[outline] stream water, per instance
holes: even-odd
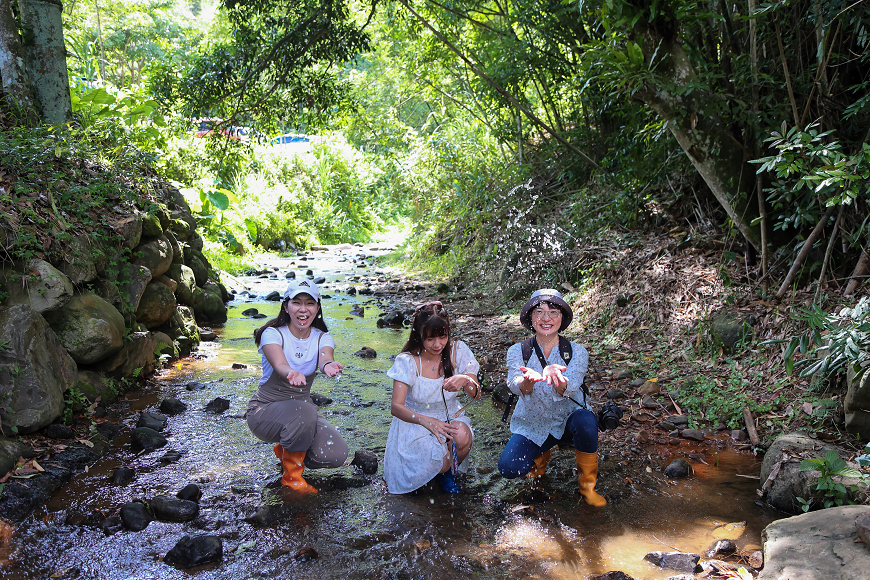
[[[280,470],[270,447],[251,436],[242,415],[260,376],[258,355],[250,334],[265,321],[242,316],[242,311],[252,307],[272,318],[280,307],[277,302],[241,297],[229,305],[229,320],[214,343],[203,343],[197,353],[155,376],[143,390],[129,393],[110,410],[110,419],[134,428],[139,411],[156,411],[161,399],[174,396],[188,404],[188,411],[170,418],[164,432],[170,442],[164,449],[137,455],[130,450],[128,435],[116,439],[109,454],[58,491],[48,504],[15,531],[11,564],[0,568],[0,578],[178,579],[329,578],[524,578],[577,579],[618,569],[637,579],[656,580],[678,574],[642,561],[648,551],[704,552],[717,538],[729,537],[743,549],[758,549],[762,527],[781,516],[756,504],[756,487],[759,466],[753,456],[712,448],[682,448],[706,457],[689,479],[669,480],[661,473],[676,450],[650,447],[645,464],[621,462],[618,447],[603,449],[598,489],[611,500],[604,509],[590,508],[579,498],[572,450],[556,450],[542,484],[502,479],[495,466],[509,432],[501,420],[502,411],[487,397],[467,409],[476,433],[469,473],[461,479],[463,492],[453,496],[431,487],[406,496],[390,496],[380,474],[367,476],[351,465],[334,470],[306,471],[306,479],[321,490],[318,495],[299,497],[275,485]],[[333,400],[320,411],[342,433],[352,450],[367,449],[382,458],[389,424],[391,382],[384,374],[406,339],[408,330],[376,328],[377,298],[340,293],[356,277],[375,274],[334,253],[314,254],[306,261],[278,260],[278,279],[244,278],[239,280],[260,296],[286,287],[285,272],[294,271],[301,277],[309,267],[326,279],[323,304],[326,321],[337,343],[336,358],[347,366],[339,380],[318,376],[312,390]],[[114,514],[125,501],[173,494],[192,481],[203,489],[199,518],[189,523],[152,522],[141,532],[122,531],[108,537],[97,527],[80,524],[82,513]],[[223,538],[223,562],[184,572],[163,563],[162,558],[182,536],[209,533]],[[118,465],[135,468],[136,478],[125,486],[113,486],[107,479]],[[230,410],[216,416],[203,409],[215,396],[231,400]],[[351,355],[364,345],[375,349],[379,356],[368,361]],[[177,463],[163,464],[160,458],[170,449],[182,453]],[[366,308],[364,316],[349,314],[358,305]],[[202,383],[206,388],[189,390],[193,383]],[[464,320],[452,321],[460,330]]]

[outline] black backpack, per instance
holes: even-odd
[[[521,352],[525,367],[527,365],[534,350],[543,368],[547,366],[547,362],[534,336],[533,336],[521,342]],[[558,348],[561,357],[567,366],[571,361],[573,354],[571,343],[567,338],[560,336]],[[518,396],[512,393],[506,406],[502,419],[503,422],[507,422],[508,417],[518,398]],[[589,397],[589,390],[585,383],[585,376],[584,382],[581,386],[584,396],[584,404]],[[573,401],[577,404],[581,406],[579,402]]]

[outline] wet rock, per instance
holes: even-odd
[[[686,477],[693,473],[693,470],[690,464],[684,459],[676,459],[666,467],[664,472],[665,476],[671,478],[681,478]]]
[[[43,434],[46,438],[53,439],[71,439],[75,437],[76,433],[71,427],[57,423],[52,423],[43,429]]]
[[[371,484],[370,480],[359,477],[347,477],[343,475],[337,474],[314,483],[308,481],[317,488],[320,492],[337,491],[365,487]]]
[[[140,502],[129,502],[122,506],[120,512],[120,517],[125,528],[134,531],[140,531],[146,528],[152,519],[145,505]]]
[[[640,378],[638,378],[633,380],[629,383],[631,387],[636,387],[642,386],[646,381],[647,383],[646,379]]]
[[[688,425],[689,417],[685,415],[679,415],[677,416],[672,416],[668,417],[668,421],[678,427],[684,427]]]
[[[276,523],[289,521],[294,516],[294,510],[292,505],[285,505],[267,505],[260,508],[253,514],[243,519],[248,523],[255,527],[267,527],[275,525]],[[319,485],[315,486],[322,491]]]
[[[738,430],[736,429],[731,431],[730,435],[733,440],[739,442],[743,442],[748,440],[748,436],[744,430]]]
[[[248,367],[249,366],[243,363],[232,363],[232,368],[237,370],[242,369],[247,369]]]
[[[369,475],[376,474],[378,467],[378,457],[376,454],[366,450],[357,450],[354,455],[354,458],[351,464],[360,467],[363,473]]]
[[[681,437],[697,441],[704,441],[705,437],[702,431],[698,430],[690,429],[685,429],[680,432]]]
[[[662,430],[670,432],[675,430],[676,426],[672,423],[668,421],[662,421],[657,424],[657,427]]]
[[[317,393],[310,393],[310,397],[315,405],[319,407],[331,404],[333,401],[332,399],[324,395]]]
[[[251,318],[256,319],[262,319],[267,318],[267,315],[260,313],[254,315],[252,315]]]
[[[737,549],[736,543],[729,539],[722,539],[715,542],[705,553],[705,557],[709,559],[719,556],[725,556],[734,553]]]
[[[635,440],[639,443],[645,443],[649,441],[650,437],[649,433],[646,429],[642,429],[635,435]]]
[[[158,413],[142,412],[137,423],[137,427],[143,427],[151,429],[158,432],[162,431],[165,426],[167,421],[167,417]]]
[[[373,294],[373,290],[367,287],[365,287],[361,289],[357,292],[361,295],[371,295]]]
[[[117,485],[125,485],[131,481],[135,477],[135,473],[134,469],[127,467],[119,467],[114,470],[110,478],[111,483]]]
[[[748,559],[749,565],[756,569],[761,569],[764,565],[764,559],[762,551],[756,550],[750,554]],[[866,541],[864,545],[870,545]]]
[[[448,284],[442,282],[437,285],[435,289],[436,293],[441,294],[445,294],[449,292],[450,288]]]
[[[205,411],[208,412],[218,414],[222,413],[229,409],[230,405],[230,401],[224,398],[218,397],[208,403],[205,407]]]
[[[112,535],[122,530],[123,528],[123,524],[122,519],[120,515],[114,515],[107,518],[100,524],[100,528],[106,536]]]
[[[285,279],[294,279],[296,278],[296,274],[295,271],[288,271],[285,275]]]
[[[259,312],[257,308],[250,308],[245,310],[240,313],[244,316],[253,316],[257,314],[259,314]]]
[[[355,287],[351,286],[349,286],[346,291],[346,292],[349,296],[353,296],[357,294],[357,291]]]
[[[205,328],[200,328],[200,337],[201,341],[211,342],[216,340],[217,336],[216,332],[207,327]]]
[[[323,284],[326,280],[326,278],[322,276],[318,277],[317,277],[312,281],[316,284]]]
[[[184,522],[192,520],[199,514],[199,508],[198,504],[192,501],[166,496],[155,496],[150,502],[150,506],[157,519],[164,521],[179,522]]]
[[[768,525],[762,532],[762,541],[764,553],[764,568],[758,576],[758,580],[808,579],[867,580],[868,545],[854,542],[855,532],[851,523],[863,516],[870,514],[870,506],[841,506],[813,511],[800,515],[778,520]]]
[[[403,325],[405,320],[404,312],[396,310],[388,313],[378,320],[377,323],[378,328],[391,327],[398,327]]]
[[[606,392],[606,397],[612,400],[615,399],[624,398],[625,396],[624,392],[619,389],[611,389]]]
[[[179,491],[176,495],[177,499],[187,500],[193,502],[198,503],[202,496],[202,492],[198,485],[192,483],[187,485]]]
[[[185,412],[187,409],[187,405],[183,402],[174,398],[167,398],[160,402],[159,410],[163,413],[169,415],[176,415]]]
[[[223,556],[223,542],[218,536],[202,535],[193,537],[185,536],[179,540],[173,548],[164,556],[164,563],[184,569],[221,561]]]
[[[317,559],[319,556],[318,552],[314,549],[310,547],[305,547],[296,552],[293,558],[299,562],[306,562]]]
[[[693,574],[697,568],[700,557],[698,554],[677,552],[666,552],[657,551],[648,553],[643,559],[661,568],[666,568],[678,571]]]
[[[140,427],[133,430],[131,434],[131,444],[134,450],[140,450],[151,451],[162,447],[167,444],[166,438],[158,432],[146,427]]]
[[[160,462],[164,464],[169,464],[177,462],[181,459],[182,455],[179,451],[174,450],[170,450],[163,455],[160,459]]]
[[[634,580],[632,577],[620,571],[610,571],[601,575],[589,576],[586,580]]]
[[[206,389],[208,385],[202,384],[204,383],[194,381],[186,384],[185,386],[186,390],[191,391],[197,391]]]
[[[307,269],[305,273],[306,276],[309,277],[313,277],[314,273],[312,269]],[[300,268],[301,268],[305,266],[300,266]]]
[[[377,354],[375,350],[367,346],[364,346],[358,351],[353,355],[361,358],[372,359],[376,358]]]
[[[265,298],[265,300],[270,301],[281,301],[282,299],[282,294],[277,291],[271,291]]]

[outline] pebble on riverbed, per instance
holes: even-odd
[[[199,508],[198,504],[192,501],[165,496],[155,496],[150,502],[150,506],[157,518],[162,521],[179,522],[184,522],[192,520],[199,514]]]
[[[671,478],[680,478],[690,476],[693,472],[692,465],[683,459],[677,459],[668,465],[664,472],[665,476]]]
[[[176,495],[177,498],[194,502],[198,503],[202,496],[202,492],[198,485],[191,483],[186,486],[179,491]]]
[[[352,465],[360,467],[363,473],[369,475],[377,473],[378,465],[378,457],[376,454],[366,450],[357,450],[354,455],[354,458],[350,465]]]
[[[666,568],[682,572],[693,574],[699,568],[698,563],[701,555],[693,553],[671,552],[654,551],[656,552],[651,552],[644,556],[643,560],[651,563],[661,568]]]
[[[179,540],[173,548],[168,552],[164,558],[165,563],[176,567],[185,569],[210,563],[219,562],[223,556],[223,542],[218,536],[202,535],[193,537],[185,536]]]
[[[167,398],[160,402],[159,411],[168,415],[176,415],[182,413],[187,410],[187,405],[183,402],[174,398]]]
[[[138,427],[131,432],[131,445],[134,450],[140,450],[151,451],[162,447],[167,444],[167,439],[158,432],[146,427]]]
[[[119,485],[124,485],[130,482],[135,476],[135,471],[128,467],[120,467],[115,469],[111,476],[110,480],[112,484]]]
[[[140,502],[130,502],[121,506],[120,517],[124,527],[132,531],[140,531],[146,528],[152,519],[146,506]]]
[[[228,399],[217,397],[208,403],[205,407],[205,411],[208,412],[218,414],[222,413],[229,409],[230,405],[230,401]]]

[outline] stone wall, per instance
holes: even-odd
[[[199,324],[221,324],[226,321],[226,302],[231,298],[201,251],[204,243],[196,231],[196,222],[180,191],[167,186],[161,193],[162,201],[124,214],[107,207],[112,231],[80,233],[72,238],[67,255],[53,263],[38,259],[4,265],[0,278],[7,296],[0,308],[0,417],[4,434],[33,432],[57,420],[63,411],[64,393],[74,387],[92,401],[101,396],[103,401],[120,391],[131,379],[144,378],[159,365],[190,353],[200,342]]]

